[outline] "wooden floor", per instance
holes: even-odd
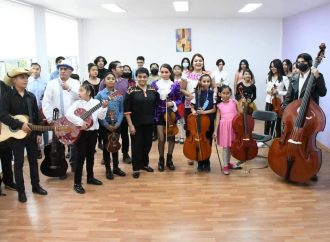
[[[51,179],[41,175],[41,184],[50,194],[44,197],[32,193],[28,173],[28,165],[24,166],[28,200],[26,204],[22,204],[17,201],[17,192],[5,190],[7,197],[0,197],[0,241],[159,241],[249,241],[253,242],[258,241],[330,241],[330,153],[323,149],[324,159],[318,182],[305,185],[294,185],[285,183],[269,169],[253,170],[248,174],[243,171],[232,171],[229,177],[221,174],[215,150],[213,152],[211,161],[212,173],[196,173],[196,167],[188,166],[182,152],[182,145],[176,145],[174,159],[177,170],[173,172],[168,171],[149,173],[143,172],[138,180],[131,177],[131,166],[121,163],[121,167],[129,174],[125,178],[117,177],[112,181],[106,180],[104,168],[100,163],[100,153],[98,149],[95,166],[95,176],[105,183],[101,186],[86,185],[85,171],[83,178],[86,194],[80,195],[73,191],[73,177],[71,173],[66,180]],[[266,160],[258,158],[245,164],[245,169],[264,165]],[[151,154],[151,166],[156,167],[157,157],[157,142],[154,142]]]

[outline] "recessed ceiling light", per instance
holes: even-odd
[[[260,7],[261,5],[262,7],[262,3],[250,3],[246,5],[243,8],[238,11],[238,12],[242,13],[246,13],[251,12]]]
[[[175,11],[180,12],[187,12],[189,9],[189,5],[188,1],[174,1],[173,3],[175,10]]]
[[[115,4],[101,4],[101,6],[113,12],[118,13],[126,13],[127,11]]]

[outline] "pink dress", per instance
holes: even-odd
[[[234,132],[232,126],[232,122],[233,118],[237,115],[237,107],[236,103],[233,99],[229,99],[229,101],[227,102],[222,102],[217,105],[217,109],[219,109],[221,115],[219,125],[217,137],[217,142],[219,146],[224,147],[231,147],[231,143],[234,138]]]

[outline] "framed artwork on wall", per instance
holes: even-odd
[[[190,52],[192,51],[191,34],[191,28],[183,28],[181,29],[176,29],[176,52]]]

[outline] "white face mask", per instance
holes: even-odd
[[[188,68],[189,67],[189,63],[184,63],[182,64],[183,68]]]

